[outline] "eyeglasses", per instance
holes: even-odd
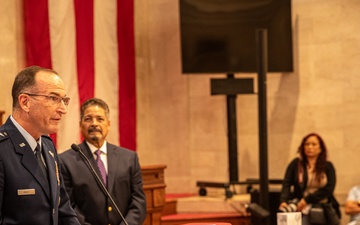
[[[35,94],[27,93],[23,93],[21,94],[25,94],[27,95],[36,97],[39,96],[45,97],[50,100],[55,104],[60,104],[62,100],[66,107],[68,105],[70,101],[70,97],[63,97],[63,98],[59,96],[51,95],[45,95]]]

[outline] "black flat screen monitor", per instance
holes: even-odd
[[[267,30],[267,52],[268,72],[293,72],[293,66],[292,35],[291,16],[291,0],[179,0],[181,45],[182,70],[182,74],[193,73],[248,73],[257,72],[256,47],[256,30],[262,28]]]

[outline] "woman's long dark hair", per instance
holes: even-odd
[[[304,137],[298,149],[298,153],[299,153],[303,162],[304,167],[305,166],[308,164],[308,160],[305,154],[305,144],[308,138],[313,136],[317,138],[319,142],[321,150],[321,151],[317,159],[315,166],[315,170],[316,178],[317,178],[319,182],[321,178],[320,174],[326,170],[327,153],[327,149],[325,144],[322,138],[316,133],[310,133]]]

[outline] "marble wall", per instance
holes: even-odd
[[[336,191],[343,199],[351,186],[360,183],[356,166],[360,156],[359,147],[360,121],[358,117],[360,107],[358,99],[360,82],[358,72],[360,68],[360,13],[360,2],[356,0],[292,0],[292,15],[295,69],[293,73],[267,74],[268,156],[269,178],[273,179],[282,178],[287,165],[296,155],[297,148],[303,136],[311,132],[317,132],[325,139],[329,152],[329,158],[335,165],[338,179]],[[178,1],[158,0],[149,1],[136,0],[136,47],[138,106],[138,151],[143,164],[164,163],[168,165],[166,172],[167,192],[197,192],[196,181],[204,181],[227,182],[228,176],[226,103],[224,96],[211,96],[210,91],[210,78],[226,77],[223,75],[185,75],[181,74],[179,19]],[[238,95],[237,100],[237,114],[239,179],[259,178],[258,95]],[[236,77],[253,77],[256,84],[256,74],[236,74]]]
[[[15,76],[25,65],[24,43],[22,30],[23,26],[23,21],[21,16],[22,10],[22,0],[1,0],[0,15],[0,66],[1,70],[0,75],[0,89],[2,92],[0,99],[0,110],[6,111],[3,117],[3,122],[11,112],[12,103],[11,94],[11,87]]]

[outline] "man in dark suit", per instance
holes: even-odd
[[[81,107],[80,124],[80,128],[85,140],[79,146],[82,151],[92,165],[98,176],[103,181],[100,181],[107,189],[120,211],[122,215],[117,212],[109,199],[103,192],[100,186],[87,163],[87,160],[78,152],[69,150],[59,155],[61,162],[65,184],[73,206],[78,215],[81,224],[102,225],[108,224],[115,225],[123,224],[136,225],[142,225],[146,216],[146,200],[142,185],[142,175],[137,154],[133,151],[107,143],[106,139],[110,126],[108,105],[102,100],[97,98],[93,98],[84,102]]]
[[[66,107],[70,100],[65,94],[64,84],[55,71],[35,66],[24,69],[16,77],[12,88],[13,108],[12,114],[0,128],[0,224],[53,225],[63,224],[74,225],[80,224],[71,205],[60,173],[59,162],[55,147],[48,135],[57,132],[60,119],[67,111]]]

